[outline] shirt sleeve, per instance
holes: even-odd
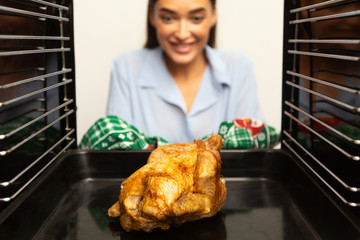
[[[250,61],[246,78],[246,85],[245,83],[246,90],[245,92],[247,93],[246,98],[248,99],[248,103],[246,107],[248,108],[247,111],[249,115],[249,117],[265,122],[265,119],[262,112],[258,99],[257,83],[253,66],[253,65]]]
[[[236,79],[234,85],[232,97],[233,101],[236,102],[236,113],[235,118],[251,118],[259,120],[265,122],[265,118],[264,117],[258,100],[257,85],[254,69],[251,61],[248,57],[244,56],[243,57],[242,61],[237,63],[242,67],[238,67],[238,71],[240,69],[235,75]]]
[[[113,61],[111,72],[111,78],[109,94],[108,98],[107,111],[107,115],[114,115],[119,117],[128,122],[132,122],[132,118],[130,98],[129,84],[129,80],[127,76],[126,65],[124,59],[118,58]]]

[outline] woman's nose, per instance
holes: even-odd
[[[183,21],[180,21],[177,28],[178,28],[175,33],[175,35],[178,39],[183,40],[189,37],[190,35],[189,26],[187,21],[185,20],[181,20]]]

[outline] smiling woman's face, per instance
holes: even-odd
[[[203,50],[208,41],[211,27],[215,25],[216,21],[216,12],[211,3],[210,0],[158,0],[155,5],[153,10],[150,14],[150,19],[153,26],[155,27],[158,41],[165,52],[169,60],[176,64],[190,64],[203,56]]]

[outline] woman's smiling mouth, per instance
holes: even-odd
[[[170,43],[173,49],[176,53],[182,54],[186,54],[188,53],[193,49],[194,43],[185,44],[183,43]]]

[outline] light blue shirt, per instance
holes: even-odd
[[[149,136],[160,136],[171,143],[190,142],[203,137],[208,134],[217,133],[221,122],[246,117],[264,121],[257,99],[257,88],[252,63],[246,56],[240,53],[213,49],[207,45],[206,53],[209,63],[204,73],[201,84],[191,109],[188,114],[184,99],[173,78],[168,71],[163,58],[163,53],[160,47],[153,49],[142,49],[125,53],[117,57],[113,62],[109,97],[108,102],[107,115],[117,115]]]

